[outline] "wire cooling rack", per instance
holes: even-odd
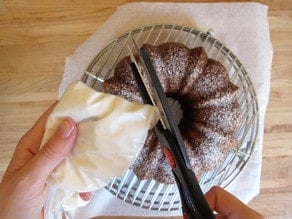
[[[159,45],[165,42],[178,42],[182,43],[190,48],[201,46],[206,50],[208,57],[217,60],[223,64],[228,71],[231,81],[239,87],[240,91],[239,101],[243,116],[243,121],[237,134],[238,142],[236,149],[230,150],[223,164],[216,169],[203,174],[199,181],[201,187],[204,193],[213,185],[218,185],[225,187],[231,183],[236,178],[248,161],[253,151],[258,130],[258,107],[256,95],[251,81],[245,69],[237,57],[222,43],[213,37],[212,30],[205,33],[192,28],[175,25],[152,25],[139,28],[125,34],[111,42],[100,52],[94,58],[88,66],[83,76],[82,81],[97,90],[102,92],[102,84],[104,80],[112,76],[116,65],[120,59],[128,55],[127,47],[133,48],[132,36],[139,45],[146,43],[153,45]],[[130,168],[122,177],[115,177],[105,188],[110,192],[117,197],[122,200],[133,205],[152,210],[168,211],[179,210],[181,206],[179,194],[176,185],[171,185],[161,184],[153,180],[144,180],[140,181]]]

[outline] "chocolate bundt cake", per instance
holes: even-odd
[[[223,65],[217,61],[209,59],[204,49],[201,47],[190,49],[179,43],[168,42],[156,47],[146,44],[143,46],[148,52],[167,97],[177,102],[181,109],[182,118],[178,118],[178,125],[182,135],[190,161],[191,166],[198,178],[202,173],[213,169],[223,162],[229,149],[235,147],[237,143],[236,138],[236,134],[241,121],[241,113],[239,104],[237,100],[238,92],[238,87],[231,83],[227,72]],[[145,144],[140,154],[132,166],[133,170],[139,179],[154,179],[162,183],[174,183],[172,172],[163,153],[162,148],[153,130],[150,130]],[[143,102],[131,69],[129,57],[125,57],[118,64],[115,69],[114,76],[104,82],[103,87],[104,91],[113,94],[118,95],[132,101]]]

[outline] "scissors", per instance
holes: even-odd
[[[139,47],[136,41],[132,38],[135,47],[138,52],[139,62],[139,66],[131,49],[128,46],[131,62],[131,67],[142,97],[144,103],[153,105],[157,107],[160,115],[160,119],[154,129],[157,136],[163,148],[163,150],[167,160],[171,167],[179,192],[182,205],[183,217],[185,219],[214,219],[215,217],[209,206],[201,189],[194,173],[191,169],[189,159],[187,155],[182,137],[173,114],[169,105],[167,99],[153,65],[152,64],[148,52],[144,49]]]

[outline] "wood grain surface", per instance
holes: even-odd
[[[0,0],[0,177],[5,171],[19,138],[29,129],[44,110],[56,100],[58,88],[63,75],[65,58],[73,53],[75,49],[97,29],[115,11],[117,6],[133,1],[121,0]],[[263,147],[263,164],[260,194],[249,203],[251,207],[261,212],[268,218],[292,218],[292,106],[292,0],[263,0],[262,3],[269,5],[269,19],[271,35],[274,52],[271,81],[271,92],[265,120],[265,131]],[[217,2],[212,0],[199,2]]]

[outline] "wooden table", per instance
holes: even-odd
[[[0,5],[0,178],[6,168],[16,144],[21,136],[28,130],[39,116],[50,104],[56,100],[58,88],[63,74],[65,58],[73,53],[75,49],[101,25],[115,10],[117,6],[132,1],[122,0],[101,1],[91,0],[65,0],[61,1],[53,0],[1,0]],[[262,213],[268,218],[292,218],[292,87],[292,5],[291,0],[268,1],[261,1],[269,6],[269,19],[274,55],[272,71],[270,101],[266,113],[261,186],[261,192],[249,205]],[[216,2],[211,0],[203,2]]]

